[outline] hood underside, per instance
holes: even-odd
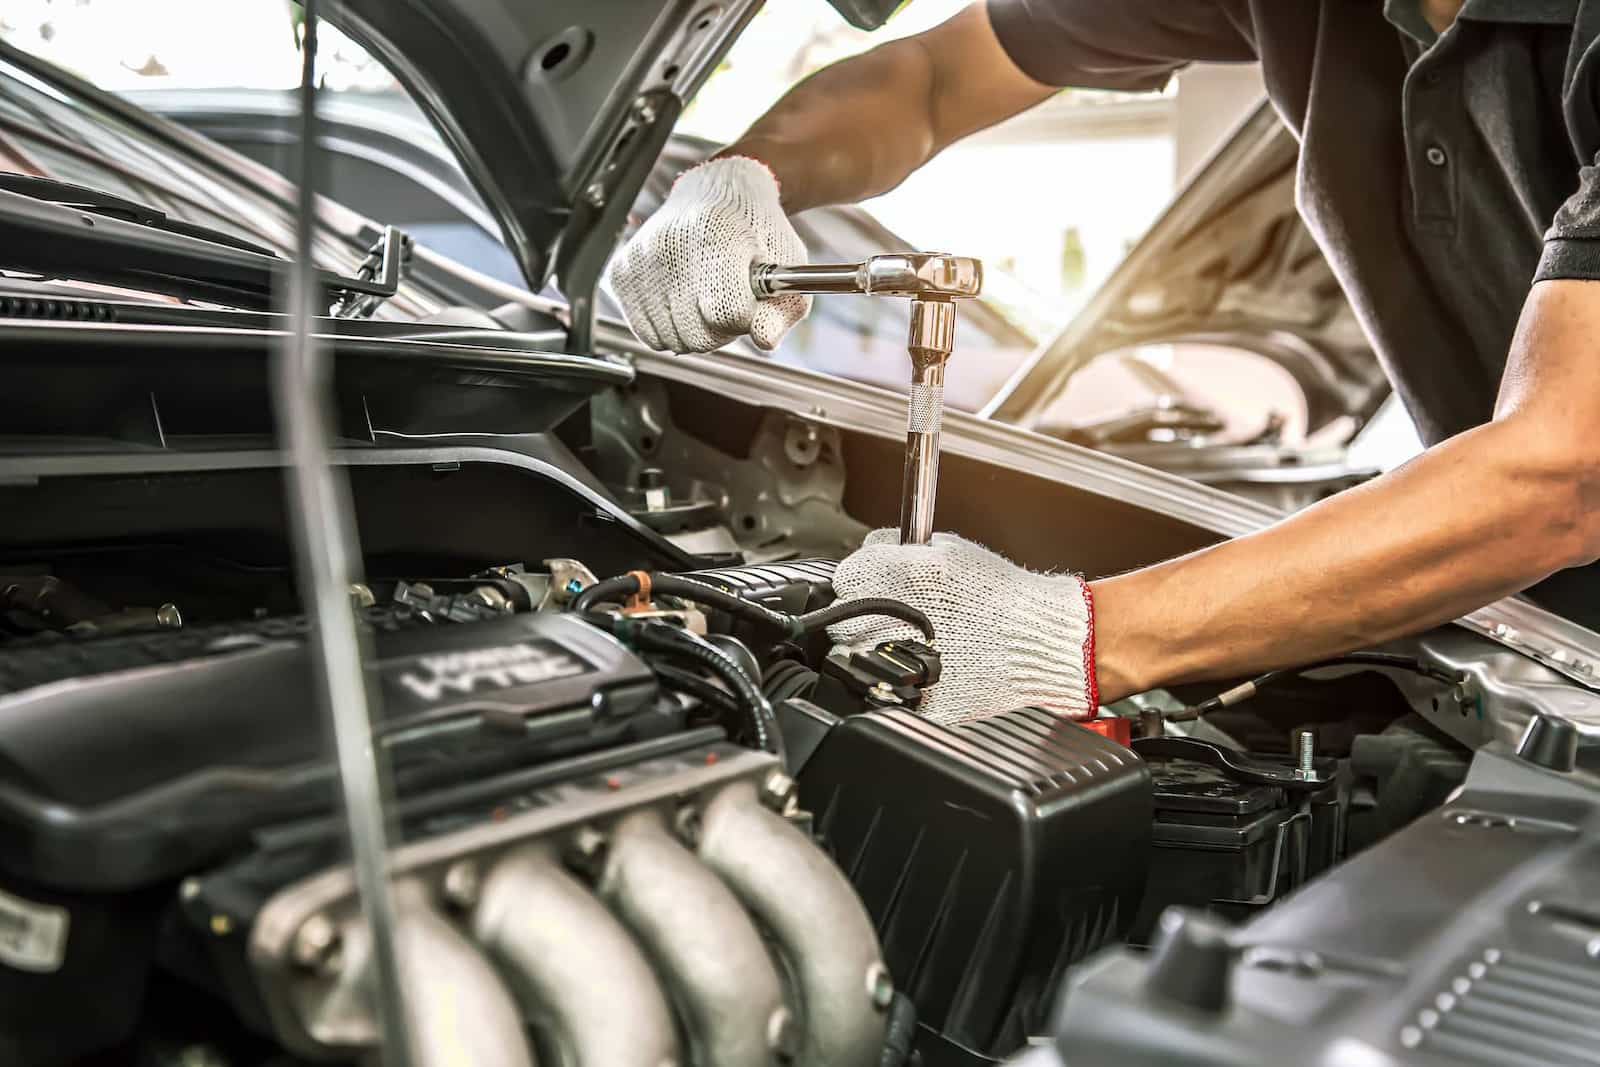
[[[1300,217],[1294,200],[1298,144],[1264,101],[1223,143],[1074,319],[1058,335],[1040,347],[997,394],[984,413],[1005,421],[1034,426],[1069,378],[1100,354],[1140,345],[1195,342],[1242,346],[1299,367],[1304,384],[1323,396],[1328,410],[1365,422],[1389,391],[1383,373],[1330,267]]]
[[[554,274],[571,293],[592,284],[634,197],[679,114],[761,6],[760,0],[393,0],[343,0],[336,18],[403,81],[452,146],[498,221],[529,282],[536,290]],[[876,28],[899,6],[899,0],[830,0],[844,18],[860,28]]]

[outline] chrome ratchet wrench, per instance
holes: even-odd
[[[952,351],[955,328],[955,300],[978,296],[982,287],[982,266],[977,259],[938,253],[899,253],[874,256],[858,264],[795,265],[754,264],[751,273],[752,289],[759,300],[790,293],[818,295],[845,294],[904,297],[912,300],[908,350],[912,362],[900,519],[900,539],[902,544],[925,544],[931,539],[937,482],[945,368]]]

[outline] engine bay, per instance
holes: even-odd
[[[1346,1012],[1402,1000],[1393,975],[1449,984],[1418,939],[1365,939],[1356,959],[1338,956],[1342,933],[1404,910],[1375,887],[1407,884],[1407,857],[1468,836],[1482,859],[1458,893],[1512,892],[1539,863],[1565,865],[1547,910],[1566,938],[1590,919],[1573,894],[1590,880],[1578,831],[1592,807],[1572,728],[1534,709],[1520,750],[1496,714],[1523,701],[1501,647],[1460,629],[1229,685],[1183,686],[1124,700],[1082,723],[1027,706],[968,721],[933,721],[916,710],[941,673],[940,634],[905,602],[836,600],[834,565],[892,515],[901,456],[892,436],[854,430],[822,409],[775,402],[776,367],[751,403],[708,385],[688,360],[676,376],[548,351],[558,335],[433,326],[419,333],[366,324],[332,330],[339,463],[360,533],[361,578],[346,591],[358,621],[388,790],[393,944],[373,938],[341,810],[341,788],[295,568],[284,459],[274,445],[262,320],[209,311],[178,333],[129,309],[112,325],[8,328],[0,386],[37,402],[6,413],[0,527],[0,1063],[258,1066],[371,1061],[382,1053],[374,960],[387,950],[411,992],[418,1063],[970,1065],[1007,1062],[1048,1041],[1073,1065],[1168,1057],[1177,1026],[1210,1026],[1192,1011],[1289,974],[1300,993],[1375,974],[1357,1002],[1325,997],[1323,1034],[1337,1042]],[[944,457],[940,519],[1035,569],[1071,565],[1100,576],[1200,547],[1220,535],[1126,488],[1052,481],[1020,436],[997,458],[963,445]],[[1513,981],[1570,976],[1572,946],[1539,927]],[[1195,1063],[1278,1062],[1230,1015],[1229,1045],[1182,1040]],[[827,627],[853,615],[882,615],[900,628],[875,644],[835,649]],[[1414,1013],[1382,1032],[1400,1053],[1462,1038]],[[1420,917],[1447,944],[1465,943],[1460,910],[1438,907]],[[1108,998],[1168,1027],[1102,1026],[1117,1013],[1084,1008]],[[1273,986],[1260,1007],[1275,1012],[1295,998]]]
[[[848,542],[859,525],[839,508],[827,522],[803,522],[825,492],[755,515],[718,488],[686,478],[684,431],[667,425],[665,395],[650,390],[658,439],[649,453],[544,435],[516,451],[373,448],[348,460],[367,578],[350,592],[368,637],[383,717],[376,728],[395,788],[398,959],[425,992],[417,1029],[424,1048],[467,1013],[475,1063],[999,1063],[1051,1029],[1056,1001],[1071,969],[1110,945],[1150,946],[1169,905],[1244,920],[1440,802],[1466,775],[1468,750],[1422,720],[1383,669],[1286,680],[1247,705],[1184,721],[1201,694],[1152,694],[1080,724],[1031,708],[949,726],[916,715],[920,694],[939,679],[938,637],[903,603],[866,604],[907,624],[907,636],[862,650],[831,647],[833,557],[799,558],[796,544]],[[25,480],[0,488],[15,522],[0,553],[0,823],[7,1063],[171,1063],[199,1044],[231,1064],[361,1059],[379,1034],[365,976],[372,952],[339,831],[334,769],[318,711],[283,523],[281,469],[234,453],[187,455],[180,470],[129,469]],[[767,440],[795,476],[821,480],[840,439],[767,416],[729,468],[768,469]],[[1293,729],[1316,730],[1315,756],[1290,751]]]

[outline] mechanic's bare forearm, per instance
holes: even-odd
[[[1094,583],[1100,687],[1106,701],[1159,685],[1231,677],[1314,660],[1433,626],[1522,589],[1557,570],[1591,560],[1596,556],[1595,470],[1589,433],[1598,382],[1586,338],[1600,321],[1600,283],[1544,283],[1529,302],[1496,421],[1453,438],[1395,472],[1323,502],[1263,531],[1161,565]]]
[[[1013,66],[996,40],[981,2],[926,33],[889,43],[826,68],[797,85],[721,155],[747,155],[766,162],[780,182],[784,207],[791,213],[829,204],[852,203],[889,191],[951,142],[1039,102],[1053,91],[1030,80]]]
[[[914,39],[893,42],[818,72],[792,89],[739,140],[720,154],[752,156],[769,165],[780,183],[785,209],[792,213],[823,205],[855,202],[892,189],[936,151],[928,105],[933,67],[922,45]]]

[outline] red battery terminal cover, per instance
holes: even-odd
[[[1077,726],[1090,730],[1122,745],[1131,747],[1131,719],[1113,715],[1103,715],[1097,718],[1089,720],[1073,720]]]

